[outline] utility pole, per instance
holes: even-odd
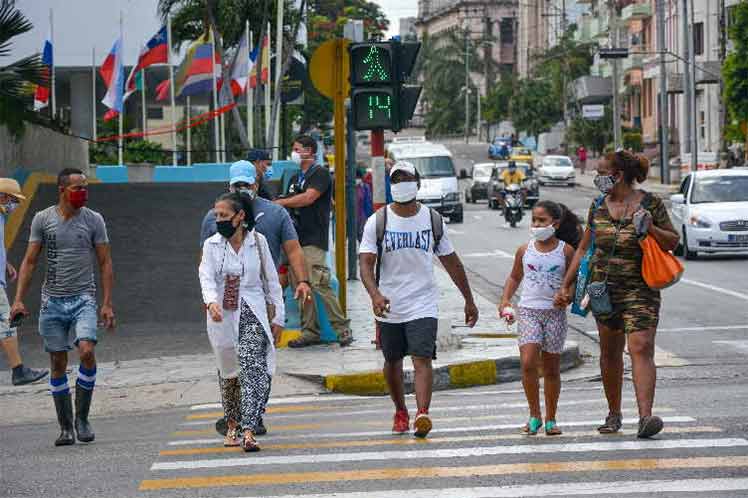
[[[720,167],[725,167],[727,159],[727,148],[726,131],[728,123],[727,118],[726,106],[724,102],[724,81],[721,76],[719,79],[719,101],[720,145]],[[719,18],[719,51],[718,55],[721,68],[723,67],[726,59],[727,33],[726,28],[726,19],[725,0],[718,0]]]
[[[469,143],[470,124],[469,113],[469,68],[469,26],[466,21],[465,36],[465,84],[464,88],[465,94],[465,143]]]
[[[692,120],[691,124],[692,128],[691,132],[692,136],[691,170],[696,172],[698,163],[698,117],[699,113],[697,108],[696,89],[696,68],[695,57],[694,34],[694,27],[695,23],[694,18],[694,1],[690,0],[690,12],[691,20],[690,25],[691,27],[689,35],[690,67],[691,76]]]
[[[688,19],[688,0],[682,0],[682,14],[681,19],[683,38],[683,65],[685,110],[683,118],[686,124],[683,128],[684,136],[684,142],[685,152],[693,154],[691,132],[691,125],[689,121],[692,117],[692,91],[691,72],[688,62],[690,59],[690,35]]]
[[[614,145],[617,150],[622,145],[621,137],[621,129],[619,103],[618,95],[619,79],[619,59],[615,58],[611,60],[612,68],[612,101],[613,123]],[[609,1],[608,5],[610,10],[610,36],[609,34],[610,46],[613,48],[618,48],[619,41],[618,28],[618,14],[615,2]]]
[[[660,173],[661,183],[668,185],[670,182],[669,155],[669,135],[668,131],[669,117],[667,86],[666,51],[665,22],[665,0],[657,0],[656,4],[657,38],[658,49],[660,53],[660,77],[658,122],[660,145]]]

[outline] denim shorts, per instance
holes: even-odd
[[[70,351],[82,340],[97,342],[97,309],[96,300],[93,295],[85,294],[76,296],[58,297],[42,296],[42,302],[39,319],[39,332],[44,341],[45,351],[50,352],[57,352]]]
[[[6,339],[16,336],[16,328],[10,328],[10,307],[6,291],[3,287],[0,291],[0,340]]]

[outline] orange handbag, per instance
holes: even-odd
[[[645,238],[639,241],[643,253],[642,266],[642,276],[646,284],[651,288],[657,290],[664,289],[673,285],[679,281],[684,271],[684,267],[681,263],[671,252],[663,250],[652,236],[647,235]]]

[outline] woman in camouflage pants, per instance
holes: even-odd
[[[648,287],[642,277],[642,251],[638,240],[648,233],[664,251],[674,250],[680,240],[660,199],[642,190],[634,188],[635,182],[641,183],[646,180],[649,168],[648,160],[625,151],[607,154],[598,164],[595,184],[605,196],[602,203],[593,203],[589,211],[587,228],[573,261],[566,274],[558,300],[559,304],[568,305],[571,301],[579,263],[591,243],[594,229],[595,250],[591,263],[591,282],[606,282],[613,312],[595,315],[599,334],[601,351],[600,364],[603,383],[609,407],[609,413],[603,425],[598,428],[600,433],[616,433],[622,426],[621,404],[624,365],[623,354],[627,341],[632,363],[634,385],[640,418],[637,436],[646,439],[660,432],[663,426],[662,420],[652,414],[656,380],[656,367],[654,361],[655,335],[660,313],[660,292]]]

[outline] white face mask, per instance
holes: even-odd
[[[298,152],[294,151],[291,152],[290,160],[298,165],[301,165],[302,160],[301,156]]]
[[[532,238],[539,241],[545,241],[554,236],[556,230],[553,225],[542,227],[530,227],[530,233]]]
[[[418,188],[418,183],[414,181],[412,182],[402,182],[391,185],[391,191],[393,200],[398,203],[408,203],[416,199]]]

